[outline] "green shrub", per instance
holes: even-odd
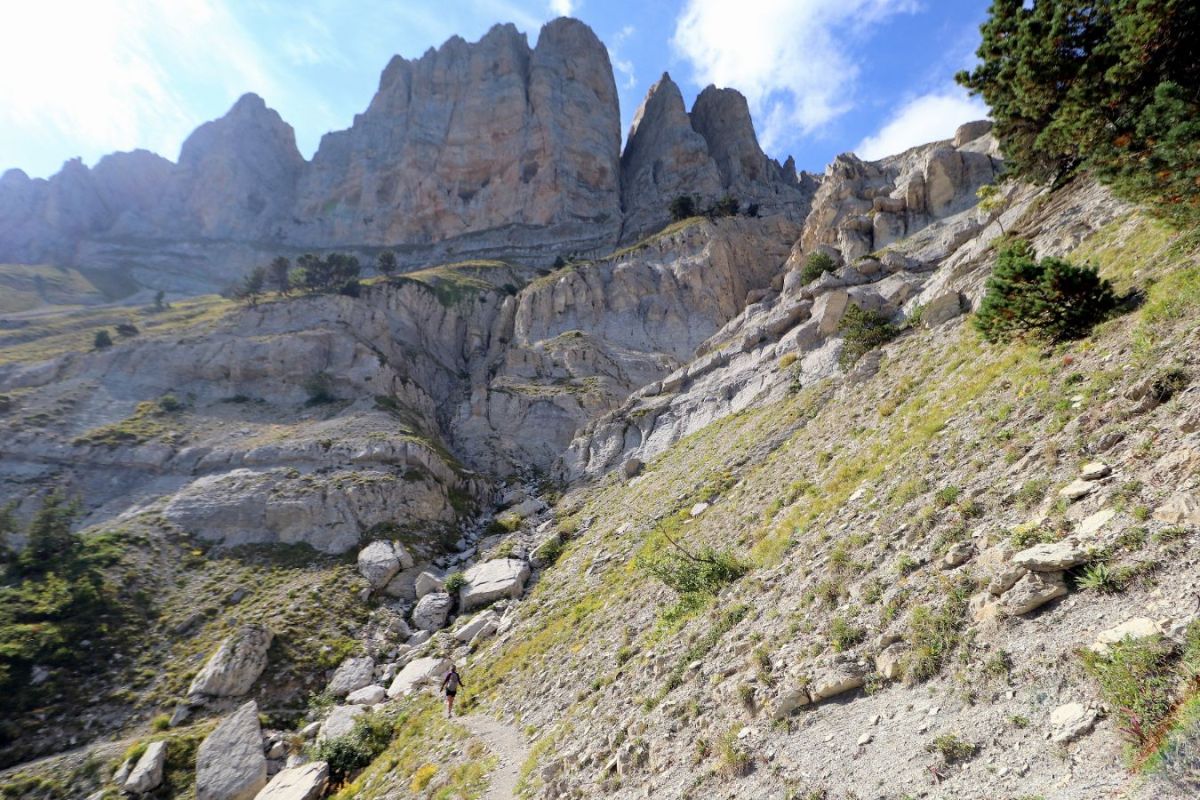
[[[975,744],[964,740],[951,732],[940,736],[925,747],[928,752],[939,754],[946,764],[951,764],[969,759],[975,754],[978,748]]]
[[[1140,745],[1149,739],[1155,728],[1171,710],[1175,679],[1173,672],[1175,654],[1170,644],[1160,636],[1139,639],[1127,639],[1111,645],[1107,654],[1100,655],[1088,649],[1081,652],[1084,669],[1098,684],[1105,702],[1116,711],[1121,729]]]
[[[102,329],[95,332],[93,343],[94,349],[105,349],[112,346],[113,342],[112,338],[107,329]]]
[[[736,729],[730,729],[719,740],[717,746],[718,761],[717,770],[721,775],[728,777],[740,777],[748,774],[752,763],[751,755],[738,738]]]
[[[326,740],[315,746],[312,752],[312,759],[326,761],[329,767],[330,782],[335,785],[345,780],[368,765],[388,747],[394,735],[394,725],[391,719],[384,716],[369,713],[357,718],[350,733],[338,738]]]
[[[961,641],[961,630],[964,624],[967,607],[967,587],[963,583],[953,589],[945,605],[936,610],[926,606],[916,606],[911,613],[907,639],[912,648],[905,670],[906,679],[912,682],[924,681],[937,675],[949,657],[957,648]]]
[[[690,195],[679,195],[672,199],[669,205],[669,211],[673,221],[680,221],[697,215],[699,206],[699,201],[697,197]]]
[[[444,582],[444,588],[447,593],[453,596],[457,595],[460,590],[465,587],[467,583],[465,575],[462,571],[457,571],[447,576]]]
[[[899,329],[890,323],[885,315],[872,311],[862,309],[856,305],[849,305],[838,325],[838,329],[843,335],[843,345],[839,359],[840,366],[845,370],[853,366],[861,356],[895,338],[899,333]]]
[[[865,640],[867,633],[865,628],[841,617],[835,617],[830,624],[830,639],[835,651],[841,652],[849,649],[859,644]]]
[[[955,486],[946,486],[936,492],[934,496],[935,504],[940,508],[945,508],[955,503],[961,494],[961,490]]]
[[[1018,240],[999,254],[996,268],[987,282],[986,293],[972,324],[989,342],[1005,342],[1025,336],[1055,342],[1087,336],[1093,326],[1106,319],[1117,306],[1117,299],[1109,282],[1100,278],[1096,270],[1090,267],[1077,267],[1059,258],[1035,259],[1032,247],[1028,242]]]
[[[536,549],[533,554],[534,558],[547,567],[551,566],[557,562],[564,549],[564,543],[560,536],[554,535]]]
[[[169,413],[178,412],[184,408],[184,404],[171,394],[166,394],[159,398],[158,405],[162,412]]]
[[[136,325],[130,322],[123,322],[116,325],[117,334],[123,337],[131,337],[139,335],[140,332]]]
[[[817,251],[809,254],[800,272],[800,277],[802,284],[806,285],[814,281],[826,272],[832,272],[834,268],[834,261],[826,252]]]
[[[709,545],[694,555],[677,548],[660,552],[654,556],[641,559],[640,566],[680,595],[693,594],[714,595],[724,586],[740,578],[749,571],[750,565],[731,551],[718,551]]]

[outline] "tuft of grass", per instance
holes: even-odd
[[[926,751],[940,755],[944,762],[948,765],[968,760],[976,754],[978,746],[961,738],[952,732],[937,737],[930,743],[926,745]]]

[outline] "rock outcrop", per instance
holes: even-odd
[[[267,783],[267,765],[263,750],[262,734],[259,722],[257,703],[249,701],[221,721],[209,736],[201,743],[196,755],[196,800],[252,800]]]
[[[202,699],[206,697],[238,697],[247,693],[266,667],[273,635],[271,631],[260,626],[251,625],[244,627],[223,641],[193,680],[188,691],[189,698]]]

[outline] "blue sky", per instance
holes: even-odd
[[[355,0],[42,0],[5,5],[6,34],[0,53],[0,170],[18,166],[36,178],[50,175],[68,158],[80,156],[91,166],[105,153],[144,146],[174,160],[186,135],[202,122],[222,115],[243,92],[256,91],[295,128],[301,151],[310,158],[324,132],[349,127],[354,114],[365,109],[377,86],[380,71],[394,53],[413,59],[456,33],[473,42],[495,22],[513,22],[535,43],[540,24],[564,13],[584,19],[609,47],[619,90],[624,130],[649,87],[667,69],[681,86],[688,104],[707,83],[735,87],[747,95],[763,147],[779,160],[793,154],[799,168],[818,172],[838,153],[849,150],[874,158],[932,139],[949,137],[958,123],[986,115],[986,107],[954,86],[953,72],[972,64],[988,0],[473,0]]]

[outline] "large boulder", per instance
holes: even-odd
[[[196,800],[252,800],[267,783],[267,769],[257,705],[254,701],[249,701],[219,723],[198,748],[196,760]]]
[[[268,663],[268,653],[274,634],[265,627],[248,624],[223,641],[193,680],[188,691],[189,697],[198,699],[206,697],[237,697],[247,693],[262,673]]]
[[[477,637],[484,638],[493,634],[498,628],[500,620],[499,616],[491,610],[477,615],[454,630],[453,635],[456,640],[465,643],[471,642]]]
[[[319,800],[323,795],[328,782],[329,772],[327,761],[316,761],[282,770],[260,791],[254,800]]]
[[[404,695],[408,695],[423,685],[438,684],[449,670],[451,662],[446,659],[438,657],[424,657],[412,660],[396,675],[387,691],[387,696],[392,699]]]
[[[163,780],[163,771],[165,763],[167,743],[162,740],[149,744],[123,784],[122,788],[125,792],[135,794],[143,794],[159,787]]]
[[[357,560],[358,570],[374,590],[380,589],[386,586],[401,569],[411,568],[414,562],[411,556],[403,546],[397,542],[387,541],[374,541],[359,552]]]
[[[332,708],[328,716],[322,724],[317,736],[317,742],[341,738],[351,733],[358,718],[369,711],[364,705],[340,705]]]
[[[343,661],[334,674],[329,683],[326,691],[335,697],[341,697],[370,684],[373,678],[375,666],[374,660],[369,657],[351,657]]]
[[[449,594],[442,592],[435,592],[426,595],[419,600],[412,613],[413,624],[419,629],[423,631],[433,632],[445,627],[448,616],[453,606],[453,601]]]
[[[1169,524],[1183,524],[1200,525],[1200,500],[1193,494],[1181,492],[1172,496],[1152,513],[1155,519]]]
[[[464,575],[466,582],[459,594],[461,608],[465,610],[484,605],[504,597],[519,598],[530,573],[529,565],[521,559],[503,558],[480,563],[470,568]]]

